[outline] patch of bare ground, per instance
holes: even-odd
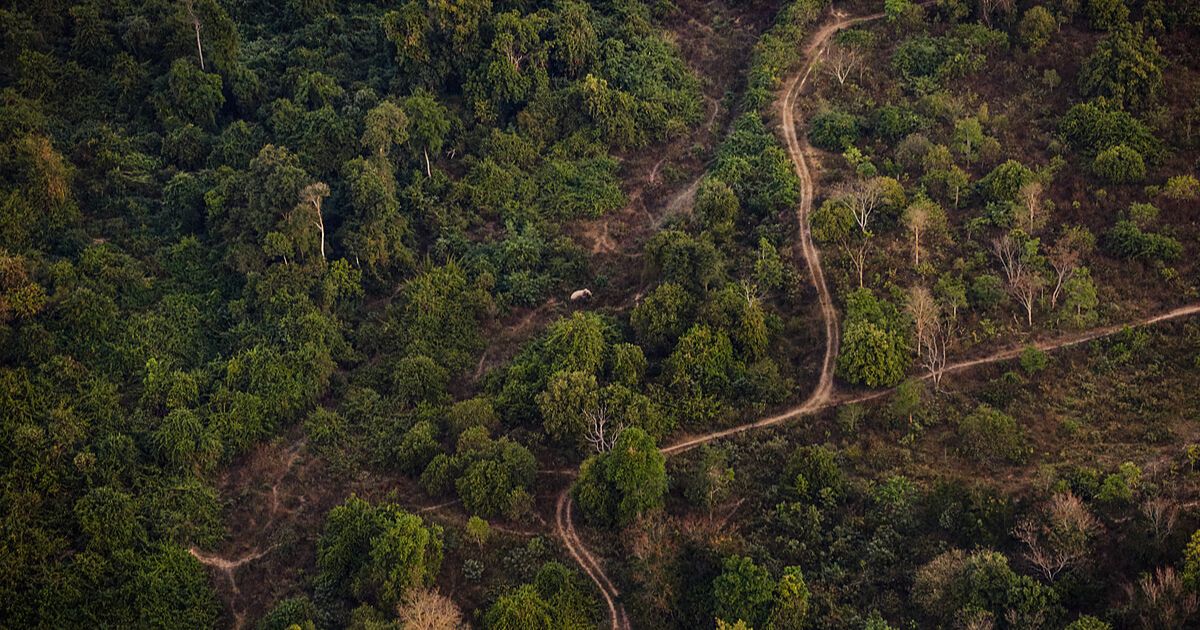
[[[689,214],[701,178],[733,114],[730,95],[740,93],[752,48],[759,35],[769,27],[780,3],[776,0],[676,0],[675,9],[664,19],[665,36],[676,44],[687,65],[699,79],[703,102],[700,123],[659,145],[620,153],[622,185],[627,197],[626,206],[600,218],[580,221],[567,229],[591,254],[594,274],[606,279],[605,287],[597,292],[593,306],[628,307],[646,287],[641,255],[645,242],[671,217]]]
[[[189,548],[190,553],[210,570],[214,587],[224,608],[223,626],[237,629],[249,627],[280,600],[306,591],[306,581],[315,573],[316,547],[327,512],[354,493],[374,502],[384,500],[399,503],[428,521],[459,528],[464,527],[468,516],[456,500],[430,500],[413,481],[398,475],[363,473],[351,478],[341,475],[308,449],[299,426],[276,441],[261,445],[232,463],[217,480],[218,491],[225,500],[226,540],[214,549]],[[544,510],[533,514],[525,523],[493,522],[491,528],[497,538],[525,539],[548,530],[553,516],[553,497],[559,489],[553,482],[547,496],[535,496],[535,505]],[[468,608],[482,602],[482,594],[465,592],[460,570],[461,562],[448,557],[438,581],[440,590]]]

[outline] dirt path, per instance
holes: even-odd
[[[838,323],[836,310],[822,270],[818,251],[813,243],[808,219],[814,199],[814,184],[804,153],[808,145],[797,136],[794,114],[794,99],[804,88],[831,35],[848,26],[865,20],[876,19],[883,14],[859,18],[845,19],[835,12],[835,19],[814,33],[804,55],[808,62],[803,69],[784,84],[778,106],[783,136],[801,184],[801,197],[797,212],[801,251],[817,294],[825,330],[825,353],[817,386],[806,401],[790,412],[731,429],[701,436],[661,450],[668,456],[696,445],[715,440],[727,435],[777,423],[796,416],[810,413],[823,407],[833,394],[833,375],[838,345]],[[612,630],[627,630],[631,628],[626,611],[619,599],[620,593],[594,556],[580,540],[573,521],[573,504],[569,484],[559,496],[556,514],[556,532],[570,554],[597,586],[609,612],[610,623]],[[669,205],[681,205],[693,198],[702,179],[698,178]]]
[[[749,423],[685,439],[660,449],[665,456],[676,455],[698,446],[741,433],[776,425],[832,407],[879,398],[890,393],[891,389],[838,397],[834,397],[834,375],[839,337],[837,313],[823,273],[819,251],[813,243],[809,219],[814,199],[815,186],[806,154],[810,149],[806,139],[798,134],[794,108],[796,98],[804,89],[818,60],[826,51],[830,37],[840,30],[856,24],[881,18],[883,13],[847,19],[841,13],[834,13],[835,21],[827,23],[814,33],[804,55],[808,63],[784,85],[778,107],[781,131],[801,185],[801,198],[797,211],[800,234],[799,243],[816,292],[825,329],[826,347],[817,386],[803,403],[774,415]],[[609,613],[612,630],[629,630],[631,626],[623,604],[619,601],[620,593],[595,557],[580,540],[573,519],[573,505],[569,484],[559,496],[556,514],[556,533],[563,542],[568,552],[597,586]],[[1034,342],[1034,346],[1044,351],[1062,349],[1114,334],[1128,327],[1140,327],[1200,314],[1200,304],[1193,304],[1128,324],[1109,326],[1057,339]],[[945,366],[944,374],[961,372],[977,366],[1010,360],[1019,356],[1028,344]],[[683,194],[694,194],[699,179]]]

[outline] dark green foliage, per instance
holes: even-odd
[[[1136,111],[1143,111],[1155,103],[1163,84],[1163,70],[1166,63],[1155,38],[1146,34],[1139,22],[1135,25],[1123,24],[1098,43],[1094,53],[1086,61],[1080,76],[1080,89],[1087,97],[1105,97],[1111,100],[1115,105]],[[1122,0],[1106,0],[1112,2],[1122,3]]]
[[[1015,202],[1022,186],[1034,179],[1034,173],[1027,167],[1015,160],[1008,160],[995,168],[977,183],[977,189],[985,201],[1005,204]]]
[[[911,358],[908,354],[905,327],[898,309],[889,302],[877,298],[867,289],[859,289],[847,297],[846,310],[837,365],[837,374],[853,384],[864,384],[870,387],[891,386],[902,381]]]
[[[969,456],[995,462],[1004,461],[1015,463],[1022,461],[1026,455],[1025,439],[1023,430],[1011,416],[987,405],[981,405],[972,412],[959,420],[958,430],[963,452]]]
[[[1092,172],[1106,182],[1117,184],[1125,184],[1138,182],[1146,177],[1146,166],[1143,156],[1134,149],[1122,144],[1118,144],[1097,153],[1091,165]]]
[[[1103,241],[1105,248],[1113,254],[1122,258],[1168,262],[1179,258],[1183,250],[1182,244],[1177,240],[1169,236],[1144,230],[1131,220],[1121,219],[1105,235]]]
[[[436,525],[426,526],[420,518],[406,512],[393,504],[372,505],[352,495],[347,501],[330,512],[318,545],[318,563],[319,579],[338,597],[352,596],[378,602],[387,608],[401,601],[406,591],[413,587],[432,584],[442,562],[442,529]]]
[[[860,132],[860,124],[857,118],[851,114],[837,110],[829,110],[812,117],[809,138],[814,146],[830,151],[840,152],[857,142]]]
[[[667,485],[664,458],[659,452],[653,438],[640,428],[630,428],[621,432],[611,451],[590,458],[583,463],[573,494],[586,518],[595,524],[624,527],[640,515],[661,506]]]
[[[288,630],[293,626],[299,626],[303,628],[307,623],[313,623],[320,618],[320,612],[310,599],[304,596],[300,596],[283,600],[278,603],[258,622],[257,630]]]
[[[1074,148],[1088,155],[1094,155],[1113,146],[1124,145],[1146,156],[1156,156],[1162,151],[1160,143],[1143,123],[1106,99],[1101,98],[1073,106],[1061,119],[1058,128]]]
[[[799,183],[792,164],[773,133],[758,114],[748,113],[739,117],[734,123],[732,132],[717,150],[717,162],[710,171],[711,175],[726,183],[736,194],[742,208],[758,219],[772,218],[795,205],[799,198]]]
[[[738,620],[745,621],[753,627],[761,626],[767,620],[773,600],[774,583],[767,569],[756,565],[751,558],[740,556],[731,556],[725,561],[723,571],[713,583],[713,594],[715,601],[716,617],[731,623]]]

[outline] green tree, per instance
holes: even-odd
[[[389,608],[400,602],[408,589],[432,584],[442,562],[442,529],[436,525],[426,526],[421,518],[408,513],[395,504],[372,505],[354,495],[330,511],[318,544],[317,568],[321,579],[339,594],[377,598],[382,605]]]
[[[596,409],[598,404],[598,384],[594,375],[578,371],[561,371],[551,377],[545,390],[537,396],[538,407],[543,417],[543,426],[547,434],[558,443],[581,447],[585,446],[583,440],[588,421],[587,413]]]
[[[409,139],[409,118],[402,108],[393,101],[385,100],[368,111],[364,120],[364,130],[361,140],[362,145],[374,155],[380,158],[387,159],[393,149],[402,145]]]
[[[488,630],[555,630],[553,609],[541,596],[534,585],[526,584],[503,595],[488,609],[484,616],[484,627]]]
[[[216,627],[218,615],[218,605],[205,569],[186,549],[174,545],[164,544],[147,553],[140,554],[136,563],[136,573],[131,589],[137,623],[156,628],[183,630],[189,628]]]
[[[1035,53],[1047,44],[1058,32],[1059,26],[1058,22],[1051,12],[1043,6],[1039,5],[1030,8],[1024,14],[1019,24],[1018,31],[1022,40],[1030,51]]]
[[[1092,172],[1105,181],[1114,184],[1125,184],[1137,182],[1145,178],[1147,170],[1143,156],[1134,149],[1122,144],[1117,144],[1098,153],[1091,164]]]
[[[767,620],[771,612],[774,599],[775,586],[767,569],[756,565],[752,559],[744,556],[731,556],[725,560],[722,572],[713,582],[713,594],[715,601],[715,614],[719,619],[745,621],[753,627],[761,627]]]
[[[903,379],[910,361],[907,342],[897,309],[888,302],[879,300],[867,289],[859,289],[848,297],[837,367],[838,375],[854,384],[864,384],[870,387],[893,386]]]
[[[1140,23],[1136,25],[1123,25],[1112,32],[1098,43],[1095,51],[1085,62],[1080,75],[1080,89],[1088,97],[1106,97],[1118,106],[1137,111],[1143,111],[1155,103],[1163,84],[1163,68],[1166,63],[1155,38],[1146,34]]]
[[[770,619],[770,626],[781,630],[802,629],[806,622],[810,605],[810,592],[800,567],[790,566],[785,568],[783,573],[775,589],[774,606]]]
[[[833,152],[840,152],[853,145],[858,139],[860,132],[860,124],[857,118],[851,114],[838,110],[830,110],[820,113],[813,117],[808,137],[814,146]]]
[[[1200,530],[1196,530],[1192,535],[1184,550],[1183,560],[1184,560],[1181,577],[1185,585],[1194,592],[1200,590]]]
[[[693,319],[694,302],[688,292],[680,285],[668,282],[658,286],[643,300],[634,307],[630,315],[630,322],[639,343],[651,350],[662,351],[673,346],[678,338],[689,328]]]
[[[206,73],[188,61],[178,58],[172,65],[168,78],[169,93],[175,112],[184,120],[209,129],[215,128],[217,114],[226,101],[222,92],[222,81],[220,75]]]
[[[970,456],[993,462],[1000,461],[1019,462],[1025,457],[1026,452],[1024,432],[1013,417],[987,405],[981,405],[959,421],[958,431],[964,453]]]
[[[699,459],[688,473],[684,481],[684,494],[690,502],[706,509],[711,514],[713,509],[729,496],[735,476],[734,469],[729,465],[726,451],[705,445],[701,450]]]
[[[436,154],[440,151],[451,127],[451,122],[448,111],[436,98],[433,94],[425,90],[417,90],[403,101],[402,108],[407,114],[409,126],[409,136],[415,146],[419,147],[424,158],[427,177],[432,175],[429,155],[431,151]]]
[[[471,516],[468,520],[465,531],[469,540],[473,542],[482,549],[486,543],[490,535],[490,526],[487,521],[477,516]]]
[[[580,470],[580,476],[572,493],[588,520],[598,524],[626,526],[643,513],[661,507],[667,486],[664,456],[659,452],[653,438],[640,428],[633,427],[622,431],[611,451],[594,456],[585,461]]]
[[[1130,12],[1125,0],[1087,0],[1086,13],[1091,27],[1096,30],[1107,31],[1122,27],[1127,24]]]

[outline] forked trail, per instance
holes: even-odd
[[[795,99],[804,89],[818,61],[826,51],[830,37],[838,31],[856,24],[881,18],[883,13],[850,18],[835,12],[833,21],[826,23],[813,34],[805,50],[806,64],[783,85],[777,106],[783,138],[801,184],[801,197],[797,212],[800,249],[816,291],[825,331],[825,352],[816,388],[804,402],[771,416],[733,427],[683,439],[659,450],[666,456],[671,456],[710,442],[741,433],[784,423],[830,407],[882,397],[892,390],[884,390],[834,397],[834,374],[838,345],[838,319],[820,261],[820,253],[813,243],[809,221],[815,193],[815,186],[805,153],[809,150],[807,140],[798,134],[795,116]],[[557,498],[555,530],[569,554],[596,585],[607,609],[612,630],[628,630],[632,628],[616,587],[597,559],[580,539],[573,522],[573,504],[569,484]],[[1031,345],[1043,351],[1065,348],[1114,334],[1128,327],[1140,327],[1200,314],[1200,302],[1127,324],[1104,327],[1065,337],[1037,342]],[[961,372],[977,366],[1010,360],[1018,357],[1028,344],[947,365],[942,374]]]

